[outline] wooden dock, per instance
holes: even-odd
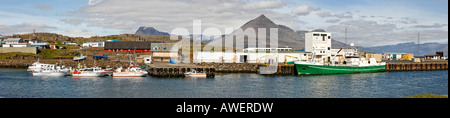
[[[148,69],[148,71],[149,75],[157,77],[184,77],[184,73],[189,72],[192,70],[195,70],[199,72],[206,72],[208,78],[209,77],[214,77],[215,75],[215,68],[209,67],[152,67]]]

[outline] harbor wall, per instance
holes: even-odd
[[[0,53],[6,53],[15,52],[28,53],[37,54],[38,52],[38,51],[37,47],[0,47]]]

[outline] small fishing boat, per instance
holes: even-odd
[[[122,67],[117,68],[113,73],[113,77],[145,77],[148,73],[149,72],[145,71],[138,67],[134,66],[131,66],[126,69],[124,71]]]
[[[92,67],[94,68],[89,68],[85,70],[82,71],[80,70],[73,71],[72,76],[75,77],[102,77],[106,76],[106,71],[104,71],[99,67]]]
[[[88,59],[87,58],[87,56],[83,56],[83,54],[79,55],[81,56],[75,57],[72,59],[75,61],[80,61]]]
[[[61,77],[66,75],[67,73],[67,71],[62,70],[59,68],[54,67],[56,66],[52,66],[44,68],[37,70],[35,70],[31,71],[32,75],[35,76],[48,76]]]
[[[208,75],[205,73],[200,73],[194,70],[190,71],[192,72],[187,72],[183,74],[187,77],[205,77]]]
[[[27,71],[31,72],[34,71],[38,71],[42,69],[42,68],[46,68],[56,66],[55,64],[50,64],[40,63],[39,60],[39,58],[37,61],[32,64],[32,65],[28,67]]]

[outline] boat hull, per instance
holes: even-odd
[[[106,72],[83,72],[85,73],[81,72],[83,73],[73,73],[72,76],[75,77],[102,77],[106,76]]]
[[[185,74],[185,77],[205,77],[208,75],[204,74]]]
[[[324,74],[341,74],[360,73],[364,73],[379,72],[383,72],[386,70],[386,66],[385,65],[369,66],[360,67],[340,66],[332,66],[320,65],[300,64],[295,64],[298,74],[302,75],[309,74],[317,75]]]
[[[32,72],[33,76],[43,76],[58,77],[62,77],[66,75],[68,73],[64,72],[33,72],[33,74]]]
[[[144,77],[149,73],[145,72],[114,72],[113,75],[113,77]]]

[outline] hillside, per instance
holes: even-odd
[[[170,40],[170,36],[166,35],[158,35],[144,36],[140,36],[133,34],[122,34],[118,35],[98,36],[94,36],[89,38],[77,37],[69,37],[54,33],[35,33],[37,39],[44,41],[52,41],[56,42],[67,41],[71,41],[76,43],[81,44],[85,42],[96,42],[105,41],[111,39],[115,40],[128,41],[145,41],[160,42],[164,41],[165,42],[178,42]],[[27,40],[31,39],[32,35],[31,33],[29,34],[15,34],[12,36],[4,37],[7,38],[21,38]]]
[[[448,56],[448,44],[432,43],[428,43],[420,44],[420,51],[418,54],[418,46],[416,43],[412,42],[409,43],[402,43],[395,45],[391,45],[372,47],[363,48],[360,50],[365,50],[365,51],[378,53],[389,52],[397,52],[408,53],[412,53],[417,56],[422,56],[426,54],[435,54],[436,51],[440,51],[444,52],[444,56]]]

